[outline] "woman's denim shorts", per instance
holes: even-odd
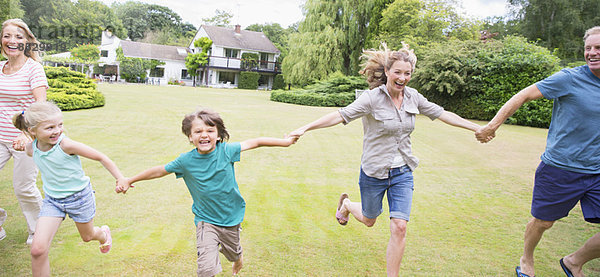
[[[379,179],[367,176],[361,168],[359,183],[361,196],[362,212],[365,217],[373,219],[377,217],[383,212],[382,205],[383,197],[387,190],[388,205],[389,203],[390,218],[396,218],[408,221],[411,209],[413,192],[414,187],[413,180],[413,175],[411,170],[407,165],[390,169],[389,177],[385,179]]]

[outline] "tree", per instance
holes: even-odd
[[[160,33],[161,32],[170,32],[175,37],[180,37],[190,29],[191,24],[187,23],[183,24],[179,15],[167,7],[159,5],[128,1],[122,4],[114,3],[112,6],[118,18],[124,23],[128,37],[132,40],[137,41],[145,37],[148,32]]]
[[[74,47],[79,44],[99,44],[101,39],[102,30],[109,29],[116,35],[123,35],[125,30],[121,22],[109,7],[99,1],[83,0],[73,2],[66,0],[47,1],[29,0],[21,0],[25,11],[25,17],[30,28],[38,40],[51,46],[53,50],[65,51]]]
[[[117,60],[119,61],[120,75],[124,78],[129,82],[136,82],[138,77],[143,80],[147,77],[147,71],[151,70],[165,63],[160,61],[152,59],[133,58],[124,56],[123,51],[120,46],[117,50]]]
[[[233,14],[223,10],[217,9],[215,11],[215,16],[207,18],[203,18],[203,24],[213,26],[228,27],[232,26],[230,24],[232,17],[233,19]]]
[[[384,41],[393,49],[401,47],[401,41],[406,42],[418,52],[420,46],[424,46],[433,42],[442,42],[452,37],[462,40],[473,39],[478,39],[479,35],[480,26],[479,22],[469,20],[463,17],[456,11],[455,6],[457,5],[455,0],[396,0],[383,11],[379,29],[380,33],[376,38],[376,42]]]
[[[515,15],[520,21],[522,34],[530,40],[540,40],[542,45],[551,49],[556,49],[557,53],[561,58],[569,60],[581,59],[583,55],[582,38],[584,33],[587,29],[597,25],[600,20],[600,1],[594,0],[509,0],[509,2],[515,9]]]
[[[91,44],[86,44],[84,45],[80,45],[70,50],[72,57],[76,60],[83,63],[92,63],[97,61],[100,57],[100,51],[98,47],[98,46]]]
[[[0,21],[3,22],[8,19],[15,18],[22,18],[24,14],[24,12],[22,8],[21,10],[21,5],[19,0],[0,0]]]
[[[308,0],[304,7],[305,19],[299,24],[298,33],[291,35],[289,40],[290,52],[283,62],[282,67],[287,82],[298,85],[304,85],[323,78],[334,72],[339,71],[345,74],[357,75],[360,67],[359,58],[365,45],[369,30],[375,30],[370,25],[375,23],[371,19],[372,11],[381,9],[391,2],[382,0],[344,0],[340,1]]]
[[[205,66],[208,62],[208,58],[209,54],[207,53],[210,51],[213,41],[206,37],[202,37],[194,41],[194,47],[201,49],[199,53],[190,54],[186,57],[185,62],[186,67],[190,75],[194,77],[194,86],[196,86],[196,77],[198,74],[198,70],[201,66]]]

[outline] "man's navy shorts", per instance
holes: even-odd
[[[573,172],[548,165],[541,161],[536,171],[531,213],[537,219],[548,221],[554,221],[567,216],[570,210],[579,202],[586,221],[594,223],[600,223],[600,174],[589,174]]]

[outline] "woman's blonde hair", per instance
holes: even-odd
[[[38,62],[41,62],[41,59],[39,55],[38,51],[34,51],[31,49],[38,49],[39,42],[31,31],[26,23],[20,19],[17,18],[13,19],[9,19],[3,22],[2,29],[0,37],[4,37],[4,30],[6,26],[12,25],[17,27],[21,29],[25,35],[28,44],[23,46],[25,56],[29,57]],[[3,48],[0,53],[4,56],[8,58],[5,53]]]
[[[371,89],[387,83],[387,76],[385,75],[385,71],[390,69],[394,62],[399,61],[410,62],[412,71],[415,69],[417,58],[413,50],[409,48],[408,44],[402,43],[403,47],[396,51],[391,50],[388,48],[386,43],[381,43],[379,50],[371,49],[367,50],[363,50],[363,53],[361,57],[364,61],[362,65],[363,68],[358,72],[365,76]]]
[[[61,114],[60,108],[52,102],[44,101],[42,102],[36,102],[31,104],[27,110],[18,113],[13,116],[13,125],[18,129],[22,131],[31,136],[29,132],[29,128],[33,129],[39,124],[44,121],[46,121],[56,116]]]

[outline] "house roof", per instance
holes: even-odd
[[[124,56],[128,57],[143,58],[161,60],[179,60],[184,61],[188,53],[190,52],[188,48],[184,47],[153,44],[129,41],[127,40],[121,40],[121,45],[123,52]]]
[[[254,50],[262,52],[275,53],[281,53],[266,36],[261,32],[257,32],[245,30],[240,30],[239,34],[233,29],[223,27],[204,25],[200,26],[205,30],[209,37],[213,41],[213,45],[237,49],[241,49]]]

